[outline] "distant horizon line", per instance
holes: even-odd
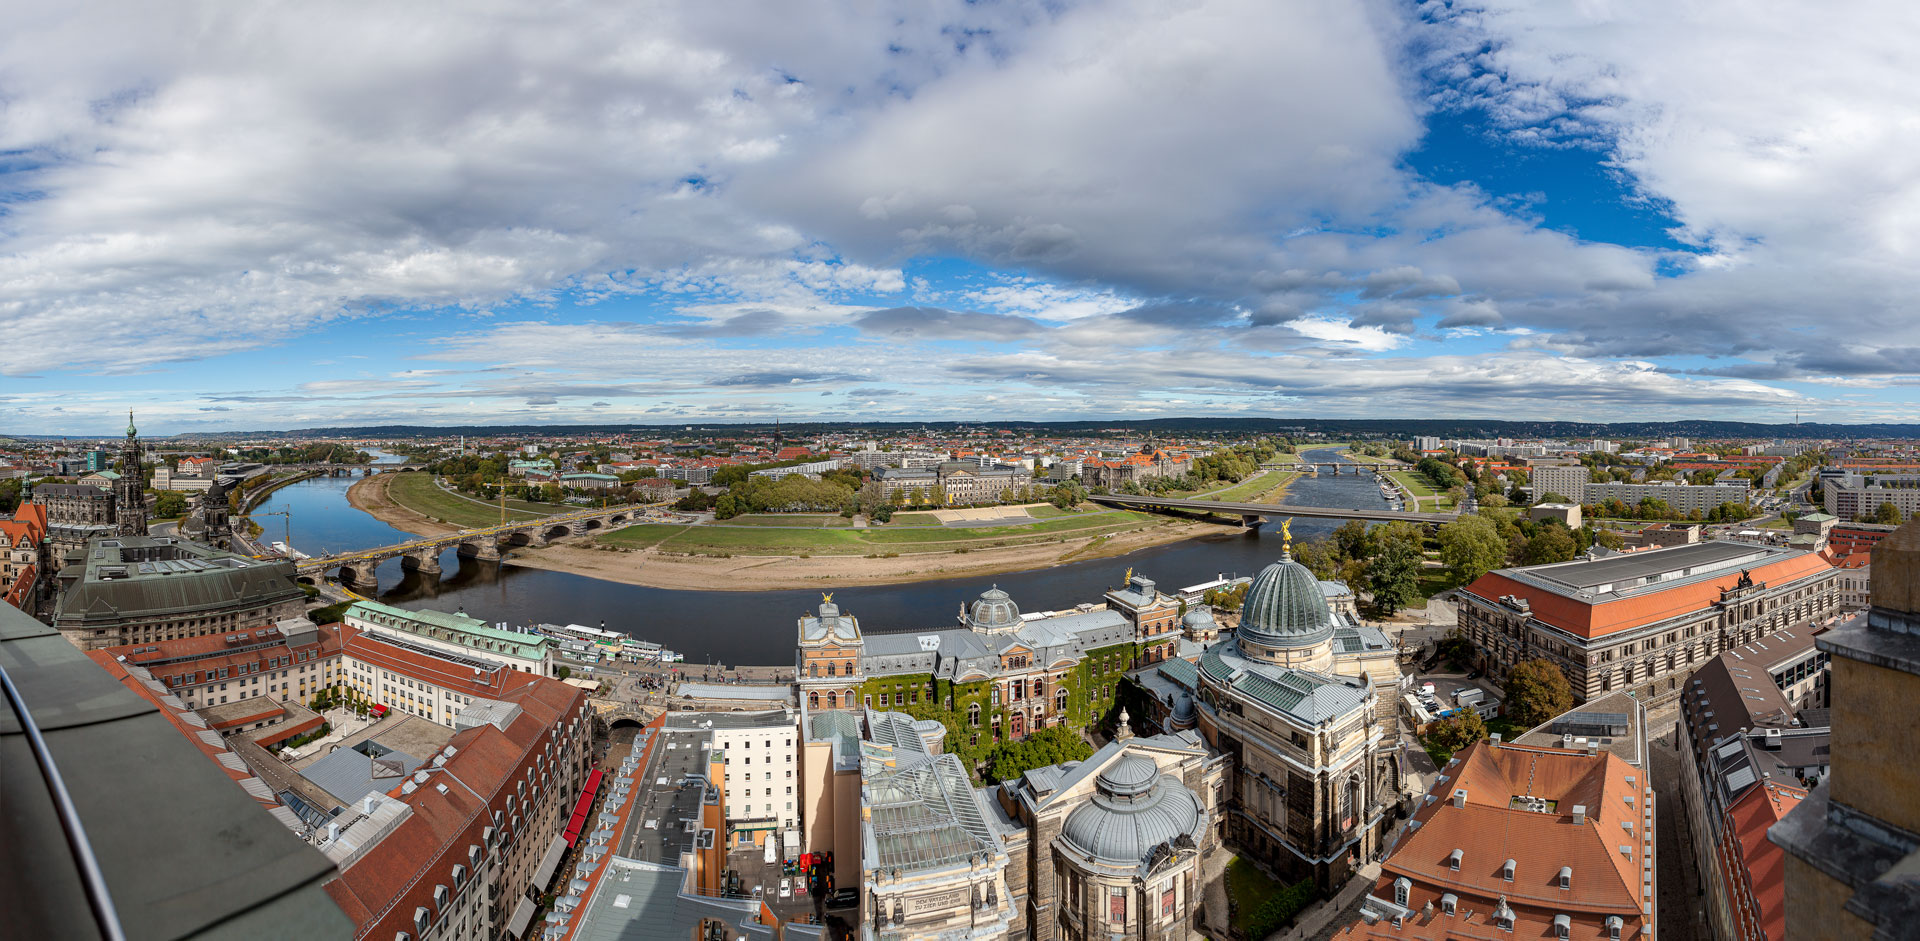
[[[417,423],[350,424],[275,429],[192,430],[138,435],[144,439],[269,436],[343,437],[613,433],[647,430],[669,431],[774,428],[860,429],[951,428],[982,426],[1041,429],[1091,426],[1121,430],[1171,425],[1196,425],[1220,430],[1325,431],[1346,426],[1371,435],[1405,429],[1408,433],[1460,437],[1434,426],[1466,426],[1491,430],[1526,427],[1563,426],[1553,434],[1608,434],[1638,436],[1657,433],[1706,436],[1744,433],[1731,428],[1755,429],[1747,435],[1788,429],[1908,429],[1920,438],[1920,422],[1837,422],[1799,421],[1772,423],[1734,419],[1691,419],[1602,421],[1559,419],[1293,417],[1211,416],[1172,416],[1151,418],[995,419],[908,419],[881,421],[789,418],[677,420],[654,422],[511,423],[444,425]],[[0,438],[114,440],[124,438],[124,432],[15,432],[0,430]],[[1728,431],[1701,430],[1697,426],[1728,426]]]

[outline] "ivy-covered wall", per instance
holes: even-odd
[[[1009,726],[1004,705],[992,702],[992,684],[985,680],[958,684],[922,673],[897,676],[869,678],[857,688],[858,704],[905,713],[915,718],[939,720],[948,730],[943,745],[945,751],[960,757],[971,769],[984,760],[994,749],[993,717],[999,714],[1001,730]],[[1065,725],[1079,733],[1111,723],[1125,673],[1142,654],[1142,645],[1128,642],[1088,651],[1083,660],[1064,675],[1068,696]],[[979,703],[978,726],[970,726],[967,721],[969,705]],[[882,707],[882,694],[888,704]]]

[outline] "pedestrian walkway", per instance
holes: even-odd
[[[1347,913],[1358,903],[1380,877],[1381,867],[1380,862],[1372,862],[1360,867],[1355,874],[1331,899],[1317,902],[1298,917],[1293,927],[1269,936],[1265,941],[1304,941],[1308,939],[1331,938],[1348,923]]]

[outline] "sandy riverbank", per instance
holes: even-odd
[[[749,591],[801,589],[828,586],[879,585],[1037,570],[1074,562],[1110,557],[1203,535],[1235,532],[1212,523],[1169,522],[1145,529],[1121,533],[1103,540],[1093,537],[1031,545],[974,550],[961,554],[942,552],[906,554],[892,558],[849,556],[737,556],[725,558],[663,554],[654,549],[615,552],[565,544],[515,551],[506,563],[531,568],[565,572],[626,584],[669,589]]]
[[[346,491],[349,504],[398,529],[418,536],[431,536],[458,531],[459,527],[436,521],[395,502],[388,493],[389,484],[399,475],[392,473],[383,473],[363,478],[355,483]]]
[[[1237,532],[1214,523],[1167,520],[1150,527],[1106,536],[1087,536],[1052,542],[954,552],[904,553],[891,559],[844,555],[790,556],[740,555],[724,558],[664,553],[655,548],[610,552],[581,542],[515,550],[505,561],[522,567],[570,573],[617,583],[678,590],[785,590],[837,585],[880,585],[1036,570],[1084,560],[1112,557],[1201,536]],[[346,492],[349,504],[405,532],[427,537],[457,531],[458,527],[435,520],[392,500],[387,488],[396,475],[379,474],[358,481]],[[1253,501],[1277,504],[1294,478],[1288,476]]]

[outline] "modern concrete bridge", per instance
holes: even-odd
[[[398,544],[371,549],[300,560],[296,566],[296,577],[314,583],[336,572],[342,582],[365,594],[377,589],[377,568],[382,562],[399,557],[404,569],[433,575],[441,572],[440,555],[445,549],[457,547],[460,556],[497,561],[506,551],[523,546],[542,546],[556,540],[619,527],[651,517],[654,508],[643,504],[584,510],[422,538]]]
[[[1373,472],[1398,471],[1412,470],[1411,466],[1390,462],[1319,461],[1315,462],[1274,463],[1260,465],[1261,470],[1289,470],[1302,473],[1341,475],[1350,467],[1355,476],[1362,475],[1362,471]]]
[[[1427,524],[1441,524],[1457,519],[1458,513],[1432,513],[1399,511],[1379,509],[1357,509],[1249,503],[1236,503],[1146,496],[1090,495],[1088,500],[1104,505],[1132,509],[1198,511],[1225,518],[1221,522],[1237,521],[1241,525],[1258,526],[1270,517],[1292,517],[1386,521],[1400,521]]]

